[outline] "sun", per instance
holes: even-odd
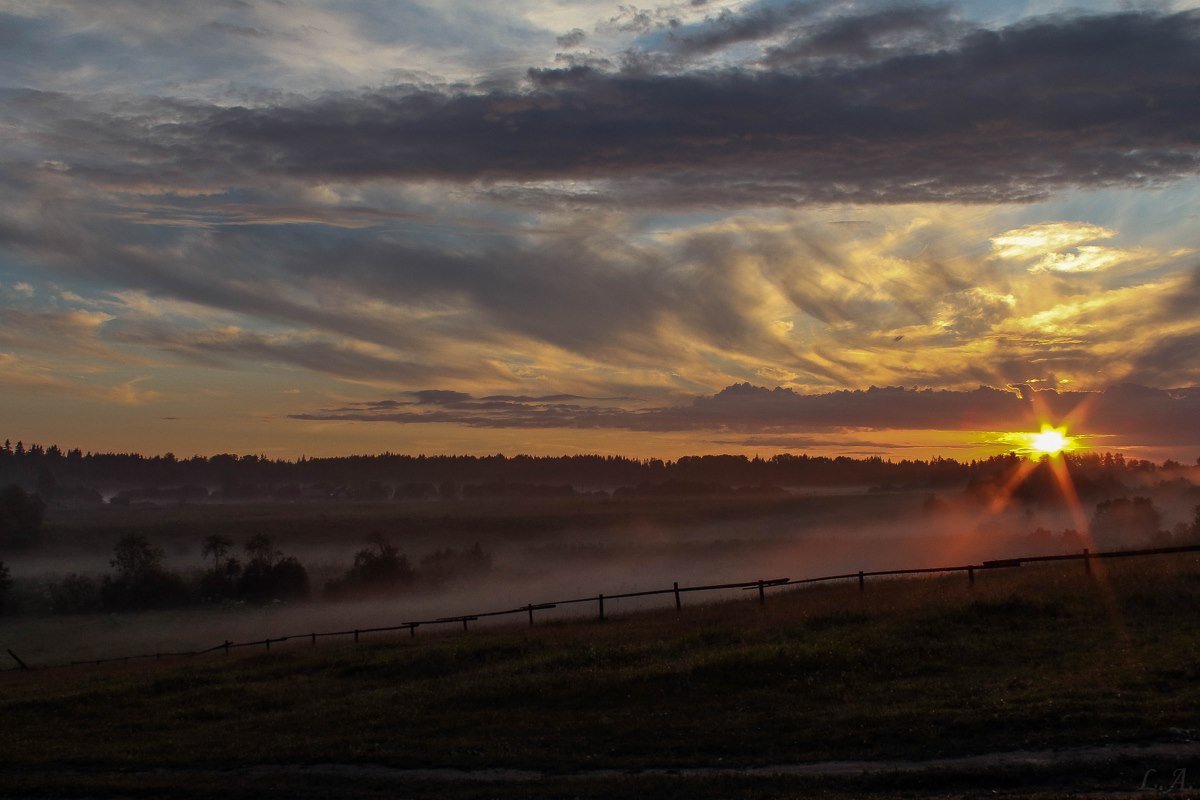
[[[1065,433],[1065,428],[1056,428],[1048,424],[1043,424],[1040,433],[1028,435],[1030,448],[1033,452],[1046,455],[1056,455],[1062,452],[1074,449],[1074,440]]]

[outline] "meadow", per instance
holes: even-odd
[[[0,641],[34,664],[143,652],[189,650],[226,640],[255,639],[303,631],[379,626],[565,598],[661,588],[679,580],[684,586],[910,565],[935,557],[990,557],[1007,552],[1007,538],[994,535],[963,536],[950,522],[930,520],[921,513],[923,494],[858,494],[765,498],[589,498],[316,504],[197,504],[135,507],[51,508],[37,544],[5,555],[15,583],[9,614],[0,617]],[[313,592],[311,602],[252,604],[221,603],[151,611],[54,614],[48,604],[49,589],[73,572],[97,582],[108,572],[114,544],[131,533],[143,536],[164,552],[166,566],[188,577],[211,565],[200,550],[205,537],[216,532],[229,538],[238,557],[241,545],[257,535],[268,536],[281,553],[299,558],[307,567]],[[415,563],[440,549],[479,546],[494,558],[489,573],[435,588],[357,602],[324,602],[323,584],[342,573],[373,531],[382,534]],[[574,612],[564,607],[544,615],[554,619]]]
[[[367,636],[358,645],[301,643],[255,652],[138,664],[6,672],[0,678],[0,782],[7,796],[273,796],[608,797],[925,796],[972,796],[992,791],[1011,796],[1059,796],[1066,791],[1135,792],[1149,768],[1165,776],[1200,754],[1190,743],[1200,728],[1200,616],[1200,558],[1185,555],[1113,560],[1087,574],[1077,561],[986,572],[970,587],[963,576],[870,581],[861,593],[854,582],[777,591],[761,607],[753,599],[624,613],[599,621],[564,621],[436,634]],[[1002,761],[915,771],[894,767],[900,761],[1061,749],[1062,756],[1015,768]],[[894,768],[862,773],[780,775],[741,769],[841,761],[888,760]]]

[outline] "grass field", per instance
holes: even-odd
[[[747,767],[837,760],[924,759],[1005,751],[1191,740],[1200,730],[1200,560],[1190,555],[1109,562],[1089,576],[1077,562],[983,573],[971,589],[963,577],[868,582],[863,594],[853,585],[821,586],[769,595],[765,608],[750,600],[616,616],[608,620],[430,635],[365,638],[361,644],[288,645],[265,652],[120,666],[3,673],[0,682],[0,787],[4,796],[143,796],[160,794],[322,796],[321,787],[364,796],[540,797],[661,796],[698,797],[974,795],[983,790],[1058,797],[1063,790],[1136,790],[1146,770],[1195,766],[1116,756],[1086,770],[1066,765],[856,777],[625,775],[625,770]],[[443,781],[378,775],[363,767],[533,770],[551,776],[534,781]],[[303,765],[340,764],[348,773],[307,775]],[[582,780],[572,775],[594,770],[617,770]]]

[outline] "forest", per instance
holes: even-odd
[[[131,503],[237,502],[260,499],[284,501],[369,500],[523,496],[552,497],[599,491],[659,495],[711,494],[725,492],[777,492],[780,487],[810,486],[817,487],[848,486],[907,490],[987,483],[1011,472],[1022,457],[1011,453],[967,462],[946,458],[902,460],[781,454],[767,458],[732,455],[689,456],[668,460],[592,455],[541,457],[523,455],[443,456],[391,454],[281,460],[257,455],[224,454],[179,458],[173,454],[97,453],[6,440],[0,451],[0,485],[16,484],[52,503]],[[1065,453],[1072,475],[1095,484],[1191,470],[1178,462],[1126,459],[1121,453]]]

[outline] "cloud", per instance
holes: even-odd
[[[837,16],[808,25],[788,42],[769,48],[764,58],[766,64],[777,67],[798,65],[816,61],[841,60],[866,62],[880,60],[896,54],[928,53],[954,44],[956,40],[970,33],[972,28],[954,18],[950,4],[924,5],[914,4],[889,6],[881,9]]]
[[[1044,257],[1047,252],[1055,252],[1099,239],[1105,239],[1115,237],[1115,231],[1101,226],[1079,222],[1060,221],[1033,224],[999,234],[991,238],[993,250],[998,257],[1008,259],[1032,259]]]
[[[283,177],[312,181],[427,180],[455,182],[615,181],[602,196],[659,204],[784,203],[1011,202],[1043,197],[1062,188],[1153,184],[1198,172],[1200,113],[1194,100],[1200,68],[1200,13],[1127,13],[1101,16],[1044,18],[995,31],[975,30],[932,52],[895,52],[880,60],[821,68],[736,66],[724,69],[658,73],[604,72],[583,68],[532,71],[528,88],[402,86],[224,108],[167,101],[119,106],[51,95],[9,92],[5,113],[23,127],[42,126],[38,159],[55,158],[95,180],[134,186],[150,181],[237,186]]]
[[[1151,338],[1131,359],[1131,366],[1126,380],[1160,386],[1181,376],[1200,376],[1200,325],[1194,322],[1190,325],[1169,327]],[[1193,286],[1166,301],[1163,305],[1168,309],[1195,292]],[[1193,316],[1196,305],[1191,307]]]
[[[401,385],[428,379],[434,375],[453,378],[461,370],[400,359],[393,353],[367,347],[356,343],[297,333],[267,334],[231,327],[219,329],[187,328],[150,320],[127,320],[111,327],[107,336],[109,340],[126,345],[139,345],[170,353],[198,365],[221,368],[232,368],[246,361],[262,364],[275,364],[298,367],[318,373],[377,384]],[[484,369],[470,372],[471,377],[479,377],[488,371]]]
[[[445,393],[444,400],[426,400],[421,410],[400,410],[386,402],[292,415],[295,420],[382,422],[399,424],[450,423],[480,428],[607,428],[654,432],[702,430],[752,433],[745,441],[766,446],[814,446],[820,439],[797,435],[806,431],[894,430],[1035,431],[1045,415],[1052,421],[1072,420],[1072,433],[1122,437],[1127,444],[1200,444],[1200,386],[1164,391],[1127,383],[1096,392],[1062,392],[1021,387],[998,389],[984,386],[968,391],[883,387],[809,395],[782,388],[768,389],[746,383],[730,386],[716,394],[696,397],[684,405],[638,409],[590,403],[547,401],[493,401],[472,398],[457,392]]]
[[[714,444],[736,446],[740,448],[769,448],[796,451],[835,448],[843,455],[865,448],[877,453],[882,451],[901,450],[918,446],[900,443],[875,441],[846,437],[782,435],[774,436],[752,436],[740,439],[724,439],[712,440]],[[951,448],[965,448],[973,445],[939,445]]]
[[[973,338],[993,329],[999,324],[1012,316],[1016,302],[1015,297],[1011,294],[1003,294],[980,287],[973,287],[944,297],[943,310],[935,323],[948,332],[960,337]]]
[[[992,238],[993,251],[998,258],[1031,262],[1027,269],[1031,272],[1085,273],[1101,271],[1123,264],[1147,259],[1151,254],[1144,250],[1130,250],[1084,243],[1113,237],[1117,234],[1111,229],[1086,223],[1070,222],[1049,222],[1026,226],[1000,234]]]
[[[506,9],[464,0],[444,0],[438,3],[361,3],[332,7],[327,3],[306,1],[253,3],[224,0],[181,6],[150,0],[107,0],[102,10],[87,0],[40,0],[36,3],[6,3],[0,11],[0,65],[7,85],[89,92],[132,92],[218,99],[222,102],[256,102],[269,95],[382,84],[396,73],[430,76],[433,71],[463,79],[489,70],[497,60],[533,57],[545,33]]]
[[[575,28],[570,31],[557,37],[556,41],[559,47],[566,48],[572,48],[580,46],[586,39],[586,34],[581,28]]]
[[[65,398],[105,404],[134,406],[149,403],[160,399],[164,396],[162,392],[139,385],[149,380],[149,376],[140,376],[118,383],[104,382],[105,375],[64,375],[44,365],[21,358],[13,354],[0,352],[0,387],[7,392],[55,395]]]
[[[1138,257],[1138,253],[1112,248],[1098,246],[1080,245],[1071,252],[1065,253],[1049,253],[1029,270],[1033,272],[1061,272],[1074,273],[1092,272],[1107,269],[1132,260]]]
[[[634,218],[618,213],[540,217],[538,228],[496,224],[477,236],[474,228],[412,230],[404,222],[359,229],[305,225],[214,225],[199,229],[142,225],[88,213],[87,201],[71,197],[56,204],[41,203],[39,183],[28,191],[10,190],[0,208],[0,241],[45,279],[106,288],[62,303],[112,318],[87,338],[141,359],[154,349],[197,365],[228,369],[258,362],[296,366],[323,375],[390,386],[428,384],[514,395],[700,392],[735,381],[774,381],[806,390],[897,383],[951,387],[1064,377],[1100,382],[1117,379],[1156,325],[1193,319],[1186,302],[1159,309],[1159,297],[1173,296],[1179,281],[1126,275],[1120,286],[1080,288],[1027,274],[1024,260],[1015,274],[987,255],[987,242],[997,235],[984,214],[936,207],[859,210],[869,221],[848,227],[821,210],[721,217],[677,227],[640,229]],[[10,337],[45,330],[44,341],[72,341],[73,333],[51,336],[59,323],[19,307],[30,298],[12,295]],[[1155,253],[1147,263],[1165,263],[1166,254]]]
[[[582,67],[491,74],[456,83],[360,81],[351,89],[302,95],[271,87],[273,73],[249,71],[269,86],[251,95],[89,93],[86,85],[0,89],[6,136],[0,143],[0,279],[8,287],[0,339],[10,349],[60,353],[77,337],[106,365],[141,358],[222,370],[269,364],[396,390],[428,385],[474,392],[471,401],[541,405],[545,420],[575,402],[606,419],[586,397],[698,395],[733,382],[778,383],[803,392],[898,383],[953,388],[1069,378],[1093,388],[1124,377],[1166,386],[1195,382],[1196,365],[1187,356],[1195,307],[1175,297],[1178,252],[1115,245],[1120,214],[1055,213],[1056,222],[1022,226],[1006,208],[956,204],[1041,198],[1069,186],[1152,185],[1196,171],[1200,114],[1194,101],[1200,64],[1200,16],[1146,12],[1039,18],[991,31],[968,27],[946,6],[892,5],[866,13],[839,3],[753,3],[732,14],[677,3],[648,11],[652,30],[636,40],[646,53],[695,51],[697,59],[625,71]],[[294,47],[283,18],[249,19],[240,3],[163,18],[124,1],[93,32],[161,55],[192,33],[210,43],[266,37],[280,60]],[[40,42],[87,19],[87,4],[54,4],[61,18],[21,17],[12,36]],[[338,41],[371,41],[364,26],[343,21]],[[550,15],[540,46],[577,23]],[[48,311],[53,282],[73,292]],[[585,39],[590,49],[612,43],[598,28]]]
[[[764,39],[775,35],[789,28],[799,21],[816,15],[833,5],[832,0],[791,0],[787,2],[753,2],[736,11],[724,9],[714,17],[707,18],[703,23],[671,33],[667,41],[669,48],[680,55],[696,55],[712,53],[739,43]]]

